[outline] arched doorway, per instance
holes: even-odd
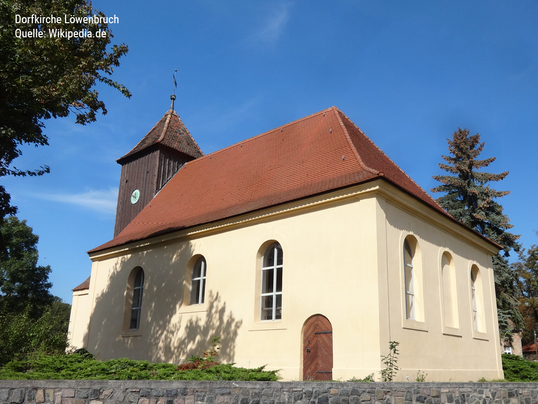
[[[332,380],[333,356],[333,348],[332,327],[330,321],[325,317],[321,315],[314,315],[305,322],[303,329],[303,380]]]

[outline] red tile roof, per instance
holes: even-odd
[[[73,292],[82,290],[86,290],[89,289],[90,283],[90,278],[92,277],[88,277],[85,281],[73,289],[72,290]]]
[[[383,177],[394,185],[406,191],[442,213],[448,215],[446,211],[427,193],[417,184],[361,131],[348,117],[343,114],[340,110],[336,109],[355,149],[356,155],[358,160],[366,169],[369,168],[375,171],[378,175]]]
[[[433,199],[412,180],[337,108],[332,107],[187,163],[125,229],[114,239],[90,251],[95,252],[145,238],[215,221],[283,203],[380,178],[384,179],[410,194],[437,211],[453,220]]]
[[[522,351],[525,353],[527,353],[538,352],[538,343],[531,343],[522,347]]]
[[[175,150],[179,151],[194,158],[203,157],[203,153],[200,148],[183,123],[177,113],[173,110],[169,110],[161,119],[146,135],[134,148],[125,155],[116,161],[121,164],[124,160],[133,155],[154,145],[163,145]]]

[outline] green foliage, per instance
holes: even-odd
[[[520,303],[519,309],[522,314],[525,321],[525,328],[522,339],[524,344],[530,343],[534,342],[534,332],[537,331],[538,321],[538,245],[532,245],[528,251],[522,250],[519,254],[519,262],[512,264],[512,269],[516,272],[518,279],[518,283],[521,294],[519,299]]]
[[[210,348],[203,351],[203,356],[192,355],[188,360],[190,363],[194,363],[201,364],[213,362],[219,355],[221,340],[220,336],[214,336],[212,339]]]
[[[63,379],[67,380],[82,379],[121,380],[211,380],[256,381],[278,381],[278,371],[267,371],[262,367],[254,369],[248,369],[236,367],[231,364],[214,366],[208,369],[196,369],[185,371],[178,371],[177,366],[166,363],[154,363],[124,359],[101,361],[95,360],[91,355],[74,353],[69,355],[42,355],[35,358],[24,360],[15,360],[10,362],[0,370],[0,379],[30,379],[34,380],[55,379]]]
[[[178,370],[190,370],[198,368],[205,370],[206,369],[220,364],[220,362],[215,361],[219,354],[220,346],[221,340],[219,336],[214,336],[211,342],[211,347],[203,351],[203,356],[192,355],[188,360],[188,363],[179,365]]]
[[[528,361],[523,358],[516,355],[504,354],[502,356],[502,361],[505,379],[510,382],[538,382],[538,363],[536,362]]]
[[[25,144],[40,146],[49,144],[47,137],[42,131],[46,119],[66,116],[75,112],[77,123],[85,124],[96,120],[96,112],[107,113],[105,105],[98,97],[98,92],[93,88],[100,82],[117,89],[129,98],[130,92],[122,85],[109,78],[120,59],[129,50],[125,44],[110,46],[112,35],[106,23],[95,24],[79,22],[67,25],[63,23],[16,23],[15,15],[28,16],[64,16],[87,17],[104,15],[93,8],[88,0],[68,0],[64,1],[46,0],[35,1],[13,0],[0,0],[0,26],[3,33],[0,37],[0,176],[11,175],[19,176],[41,175],[49,171],[47,165],[33,171],[21,170],[11,166],[14,159],[21,155],[20,145]],[[93,34],[94,38],[52,38],[47,35],[42,38],[16,38],[15,29],[26,31],[37,29],[48,33],[48,29],[62,29],[72,31],[86,30]],[[16,208],[10,205],[10,195],[0,186],[0,219],[6,215],[16,213]],[[99,30],[106,34],[99,38],[94,35]]]
[[[204,359],[204,358],[200,356],[192,355],[188,360],[188,362],[193,363],[198,363],[203,361]]]
[[[506,258],[511,250],[520,251],[520,246],[516,239],[520,237],[507,231],[513,227],[509,222],[508,216],[504,215],[502,206],[496,202],[497,198],[507,195],[510,191],[497,191],[489,187],[489,183],[503,180],[507,176],[508,172],[497,174],[486,173],[479,170],[490,165],[494,161],[495,157],[479,160],[478,157],[483,150],[485,143],[480,141],[480,134],[471,135],[468,130],[458,129],[453,135],[452,140],[448,140],[450,156],[441,156],[449,164],[438,164],[442,170],[446,171],[451,175],[433,176],[442,184],[431,191],[445,193],[436,201],[456,219],[503,247],[503,255],[497,254],[493,259],[493,264],[498,313],[498,317],[501,339],[510,338],[512,332],[520,329],[523,325],[523,319],[517,308],[517,279],[515,273],[511,270]]]
[[[426,382],[426,377],[427,379],[428,374],[419,370],[415,379],[416,382]]]
[[[35,320],[27,311],[20,313],[0,314],[0,366],[14,360],[18,360],[25,361],[37,356],[44,354],[63,354],[67,346],[67,335],[69,320],[69,305],[57,300],[47,309],[39,319]]]
[[[449,164],[439,164],[440,168],[453,175],[432,177],[443,184],[431,190],[435,192],[441,192],[446,194],[437,200],[453,217],[475,230],[506,248],[506,252],[518,246],[516,241],[518,237],[506,231],[513,227],[502,211],[502,207],[493,200],[507,195],[510,191],[497,191],[490,188],[488,184],[493,181],[502,181],[509,173],[494,174],[477,171],[495,161],[494,157],[482,160],[477,159],[483,150],[485,143],[481,143],[479,133],[471,136],[468,130],[458,129],[453,135],[453,139],[448,141],[451,156],[441,156]]]
[[[373,373],[372,373],[361,379],[360,378],[356,378],[354,377],[346,381],[349,382],[362,382],[360,383],[367,382],[375,382]]]
[[[205,369],[195,369],[184,371],[179,371],[173,376],[172,380],[216,380],[239,381],[276,381],[279,379],[278,370],[270,371],[264,370],[265,366],[253,369],[242,368],[236,367],[232,364],[221,364]]]
[[[51,268],[47,266],[38,266],[37,235],[33,234],[32,229],[26,225],[26,221],[21,221],[14,216],[10,216],[0,224],[0,233],[4,241],[5,250],[0,249],[0,366],[16,358],[23,359],[37,354],[48,353],[63,353],[67,346],[67,336],[70,312],[70,305],[62,303],[60,299],[51,295],[48,289],[52,286],[48,279]]]
[[[492,258],[494,274],[498,321],[501,340],[507,340],[512,342],[512,336],[514,332],[518,332],[525,328],[525,321],[519,309],[519,303],[518,299],[520,292],[518,286],[517,274],[510,266],[507,259],[499,254],[495,254]]]
[[[25,312],[32,318],[39,318],[47,306],[53,302],[53,296],[48,292],[52,284],[47,280],[51,271],[50,266],[38,266],[38,252],[37,248],[38,236],[32,233],[32,228],[27,225],[25,220],[20,221],[16,216],[9,216],[0,226],[0,233],[5,245],[5,250],[0,249],[0,314]]]
[[[203,351],[203,360],[206,361],[214,361],[215,358],[219,356],[219,352],[220,348],[221,340],[220,336],[214,336],[212,339],[211,343],[211,347],[207,350]]]
[[[387,382],[391,382],[394,378],[399,369],[397,365],[398,358],[399,352],[397,348],[400,342],[394,341],[389,341],[389,353],[385,356],[381,356],[382,363],[385,365],[385,368],[380,371],[381,375],[382,381]]]

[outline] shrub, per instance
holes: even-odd
[[[507,354],[503,354],[502,359],[504,374],[506,380],[510,382],[534,382],[538,381],[538,363],[525,360],[524,358],[515,355]]]
[[[59,354],[64,352],[67,346],[67,330],[69,318],[59,312],[63,303],[59,302],[54,302],[44,313],[40,318],[36,320],[31,317],[28,310],[22,313],[14,314],[0,314],[0,367],[13,359],[24,359],[37,354]]]
[[[13,360],[0,369],[0,379],[31,379],[35,380],[56,379],[72,380],[77,379],[128,380],[229,380],[252,381],[278,381],[277,371],[265,371],[263,367],[255,369],[248,369],[235,367],[231,364],[227,365],[219,365],[206,369],[199,368],[183,371],[177,371],[177,366],[169,363],[155,363],[125,359],[119,359],[104,361],[95,360],[91,355],[74,353],[69,355],[43,355],[28,359],[18,360]]]
[[[220,346],[221,340],[219,336],[213,336],[212,341],[211,347],[203,351],[203,357],[193,355],[189,358],[188,363],[181,364],[177,369],[179,371],[183,371],[197,369],[202,369],[204,370],[216,366],[221,363],[215,360],[219,355]]]
[[[268,371],[264,370],[264,366],[255,369],[251,369],[236,367],[232,364],[221,364],[205,369],[200,369],[200,368],[184,371],[178,371],[172,378],[172,380],[214,380],[237,381],[276,381],[279,379],[278,375],[278,371]]]

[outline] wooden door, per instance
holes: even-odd
[[[332,380],[333,356],[333,350],[332,327],[330,321],[325,317],[321,315],[314,315],[307,320],[303,329],[303,380]]]

